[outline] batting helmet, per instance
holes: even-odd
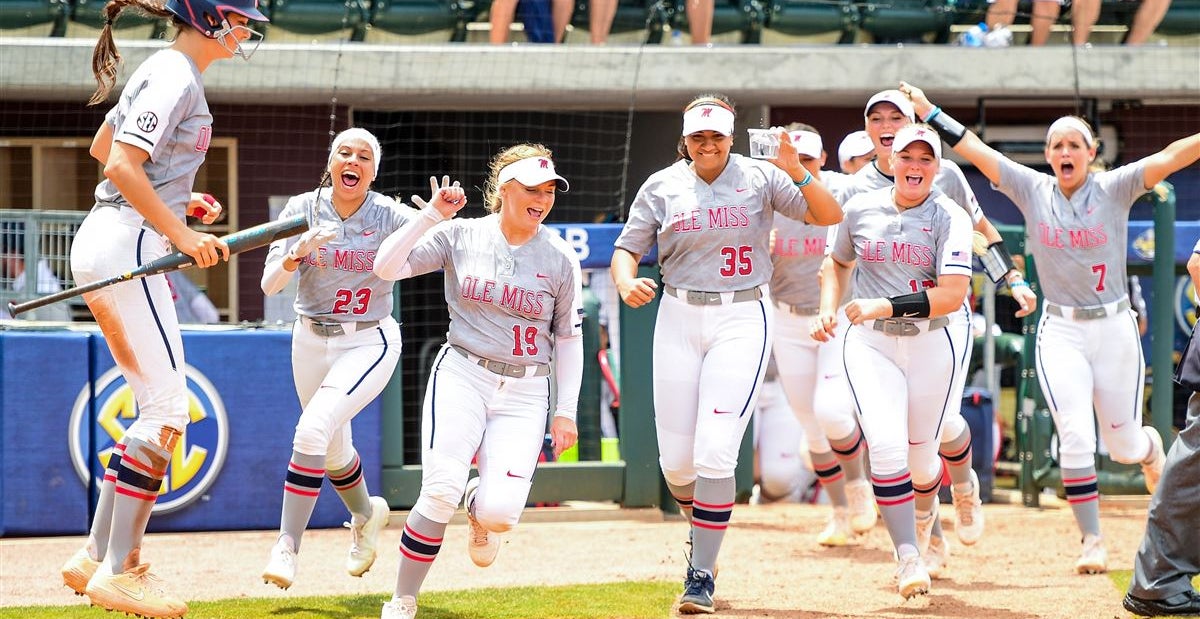
[[[189,24],[210,38],[217,38],[231,29],[226,19],[229,13],[239,14],[251,20],[266,22],[270,20],[258,9],[258,0],[167,0],[165,8],[183,21]]]

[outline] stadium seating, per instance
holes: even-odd
[[[838,44],[849,44],[855,40],[861,19],[858,8],[849,0],[832,1],[820,0],[774,0],[768,13],[766,27],[773,31],[793,36],[806,36],[831,32],[840,32]]]
[[[869,2],[863,6],[861,28],[872,36],[875,43],[919,42],[929,34],[933,34],[932,43],[946,43],[949,39],[950,26],[953,18],[952,9],[945,4],[944,0],[890,0],[883,3]]]
[[[99,28],[103,26],[104,18],[104,8],[108,0],[72,0],[70,11],[70,21],[76,23],[94,28]],[[113,28],[117,30],[142,26],[152,23],[156,26],[152,30],[150,38],[161,38],[165,35],[167,28],[167,21],[151,17],[137,11],[134,7],[130,6],[122,11],[119,17],[113,24]]]
[[[609,33],[624,33],[646,30],[647,34],[646,43],[657,44],[662,42],[664,31],[669,29],[670,17],[674,12],[673,0],[617,0],[616,12]],[[572,26],[590,31],[589,0],[577,0],[575,10],[572,17]]]
[[[722,34],[735,31],[742,33],[742,43],[752,44],[761,42],[762,31],[766,18],[766,8],[757,0],[715,0],[712,34]],[[686,0],[671,0],[668,6],[673,27],[684,32],[689,31],[685,6]]]
[[[370,10],[370,26],[393,34],[404,35],[422,34],[443,30],[451,30],[450,42],[465,42],[467,34],[468,11],[474,8],[474,2],[454,0],[372,0]]]
[[[268,0],[262,7],[265,13],[271,21],[270,26],[294,33],[313,35],[334,33],[350,29],[350,41],[360,41],[364,39],[371,8],[367,5],[371,0]]]
[[[5,28],[24,28],[42,25],[52,25],[48,36],[63,36],[66,26],[66,20],[69,9],[66,0],[4,0],[0,5],[0,23]]]

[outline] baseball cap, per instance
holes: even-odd
[[[887,102],[896,106],[900,111],[904,115],[911,121],[915,121],[915,113],[912,103],[907,96],[902,93],[899,90],[892,89],[879,92],[872,96],[868,101],[864,109],[864,117],[869,115],[872,107],[877,104],[883,102]]]
[[[793,145],[798,154],[807,156],[815,159],[820,158],[823,148],[823,144],[820,135],[815,132],[804,130],[789,132]]]
[[[557,189],[565,192],[569,190],[569,184],[566,179],[556,173],[554,163],[546,156],[535,156],[522,159],[509,164],[500,170],[498,174],[498,185],[502,185],[510,180],[515,180],[528,187],[534,187],[555,179]]]
[[[941,140],[935,131],[927,126],[921,125],[909,125],[900,129],[896,134],[893,140],[892,147],[893,152],[899,152],[912,143],[918,141],[924,142],[931,147],[935,156],[940,159],[941,157]]]
[[[728,108],[714,102],[715,103],[701,103],[685,111],[683,117],[683,127],[681,135],[686,136],[701,131],[714,131],[726,136],[733,135],[735,115]]]
[[[381,163],[381,148],[379,143],[375,136],[365,129],[359,128],[352,128],[340,132],[334,139],[331,146],[327,167],[333,160],[335,154],[342,145],[346,142],[355,139],[359,139],[366,143],[372,151],[374,168],[377,174]]]
[[[848,134],[842,141],[839,146],[838,152],[839,162],[849,161],[852,158],[869,154],[874,151],[874,145],[869,136],[865,131],[860,130]]]

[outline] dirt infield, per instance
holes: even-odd
[[[904,603],[894,590],[890,546],[882,524],[862,538],[859,547],[820,549],[813,540],[827,517],[827,507],[802,505],[738,506],[720,558],[717,619],[767,617],[785,619],[844,617],[979,619],[1090,618],[1129,617],[1120,607],[1120,594],[1106,576],[1078,576],[1072,571],[1079,539],[1069,509],[1036,509],[994,504],[985,506],[987,530],[979,545],[967,548],[954,544],[946,579],[935,581],[931,595]],[[466,526],[456,521],[447,530],[443,550],[426,583],[426,590],[638,580],[680,581],[684,570],[685,526],[679,521],[662,522],[654,512],[610,512],[607,520],[584,522],[543,522],[534,514],[506,538],[497,562],[489,569],[475,568],[465,553]],[[382,557],[363,579],[347,577],[342,567],[350,533],[344,530],[309,531],[304,538],[296,584],[287,593],[263,584],[258,578],[275,533],[253,532],[150,535],[143,554],[174,591],[194,600],[346,594],[379,594],[381,599],[392,589],[398,561],[396,549],[403,517],[397,512],[384,534]],[[75,538],[0,539],[0,606],[83,603],[60,584],[58,568],[83,540]],[[1102,520],[1112,569],[1129,569],[1144,529],[1146,499],[1102,501]],[[952,510],[943,507],[943,525],[952,530]]]

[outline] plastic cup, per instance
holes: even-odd
[[[615,437],[603,437],[601,440],[601,462],[617,462],[621,460],[619,449],[619,439]]]
[[[778,157],[779,147],[779,140],[778,133],[768,129],[758,129],[748,128],[749,138],[749,144],[750,156],[757,159],[772,159]]]

